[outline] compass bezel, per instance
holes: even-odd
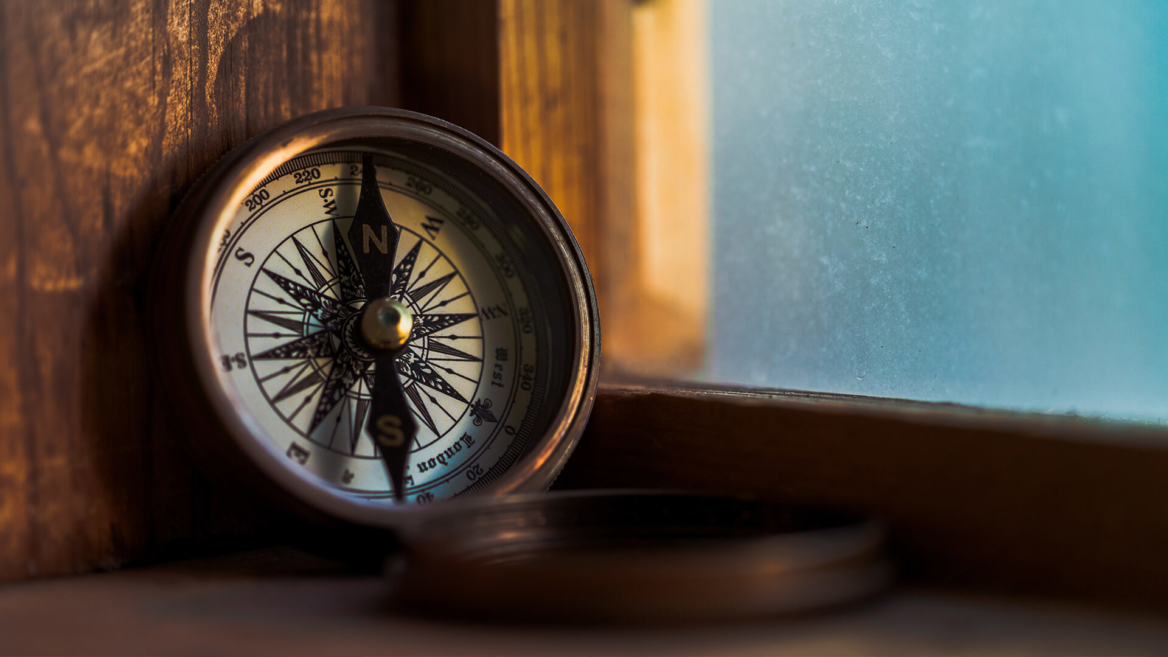
[[[363,143],[379,149],[395,143],[405,150],[432,149],[435,163],[452,157],[489,178],[489,183],[519,209],[550,250],[568,289],[560,291],[571,316],[572,337],[557,336],[572,353],[565,390],[543,436],[537,437],[526,453],[498,478],[472,494],[476,497],[547,490],[579,441],[593,404],[599,371],[600,333],[595,292],[583,256],[564,218],[542,189],[514,162],[488,142],[445,121],[409,111],[374,107],[331,109],[304,116],[260,136],[227,154],[196,184],[176,212],[157,258],[151,293],[156,367],[177,415],[192,436],[192,445],[218,473],[234,480],[244,479],[309,515],[330,517],[365,526],[398,528],[425,513],[429,505],[383,505],[332,489],[309,473],[293,468],[267,444],[245,405],[222,386],[216,374],[215,348],[210,331],[211,281],[217,257],[217,241],[247,195],[281,165],[312,150]]]

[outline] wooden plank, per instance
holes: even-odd
[[[607,228],[602,236],[603,252],[617,250],[625,269],[609,283],[610,309],[605,328],[605,357],[609,369],[644,376],[690,379],[705,365],[706,349],[711,328],[709,290],[711,281],[709,215],[710,192],[709,107],[706,25],[707,8],[705,0],[657,0],[635,4],[632,13],[633,131],[635,207],[621,212],[621,234]]]
[[[444,119],[469,130],[496,145],[500,145],[500,82],[497,0],[405,0],[401,7],[402,37],[402,99],[404,107]]]
[[[658,376],[692,372],[702,365],[708,328],[706,170],[703,4],[669,0],[636,4],[628,0],[574,1],[499,0],[502,127],[502,148],[539,182],[570,223],[594,277],[604,331],[606,371]]]
[[[183,192],[218,156],[247,139],[296,116],[327,107],[367,104],[396,105],[399,92],[395,5],[374,0],[324,0],[300,3],[215,3],[208,0],[116,1],[86,4],[62,1],[0,4],[0,294],[0,579],[74,572],[155,556],[165,546],[247,533],[237,513],[192,472],[183,451],[156,416],[160,406],[150,379],[142,329],[144,280],[160,229]]]
[[[752,493],[780,499],[864,510],[890,520],[900,562],[911,577],[970,587],[1098,597],[1168,606],[1168,518],[1163,501],[1168,498],[1168,430],[1052,416],[1036,416],[921,403],[880,401],[827,395],[718,393],[659,388],[604,386],[585,435],[556,486],[676,488]]]
[[[629,233],[628,219],[634,209],[631,91],[631,3],[627,0],[598,0],[592,3],[569,0],[499,0],[499,29],[502,148],[542,186],[569,223],[592,272],[599,299],[602,325],[610,307],[608,289],[623,277],[627,268],[626,251],[608,246],[621,243],[618,237]]]

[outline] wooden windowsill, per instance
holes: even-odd
[[[1162,428],[1113,424],[1080,418],[987,411],[956,406],[796,393],[761,393],[603,384],[586,434],[556,485],[560,488],[648,487],[752,493],[782,500],[868,511],[890,522],[895,553],[910,579],[984,589],[1099,598],[1160,606],[1168,603],[1168,515],[1162,508],[1168,496],[1168,441]]]
[[[1159,654],[1168,651],[1168,631],[1160,618],[1104,610],[902,587],[860,606],[796,618],[710,627],[552,627],[476,624],[441,618],[412,616],[394,608],[388,584],[382,577],[350,574],[331,563],[289,548],[272,549],[97,575],[10,584],[0,588],[0,652],[7,654],[384,654],[435,655],[556,654],[784,655],[835,654]]]

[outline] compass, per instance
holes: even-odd
[[[156,360],[177,430],[187,433],[197,453],[216,470],[254,484],[301,508],[363,525],[392,526],[423,506],[457,497],[539,491],[548,488],[572,451],[591,409],[597,380],[600,341],[595,295],[584,259],[564,219],[544,193],[520,168],[489,143],[447,122],[410,112],[378,108],[346,108],[311,114],[257,138],[225,156],[192,190],[177,211],[161,246],[150,292]]]

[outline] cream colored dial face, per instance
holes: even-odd
[[[213,278],[209,332],[216,353],[218,378],[256,440],[289,467],[310,474],[313,483],[377,503],[394,504],[390,479],[367,427],[375,363],[359,334],[360,311],[367,300],[358,276],[346,276],[357,267],[347,235],[356,208],[362,176],[362,151],[326,150],[303,155],[283,165],[247,197],[222,238]],[[418,428],[405,476],[405,501],[421,503],[451,497],[494,480],[521,455],[532,428],[525,420],[538,412],[537,347],[528,293],[507,250],[485,222],[487,206],[440,172],[390,152],[376,154],[377,180],[384,203],[399,233],[390,295],[408,306],[415,319],[410,340],[397,359],[397,373]],[[491,225],[506,225],[493,215]]]

